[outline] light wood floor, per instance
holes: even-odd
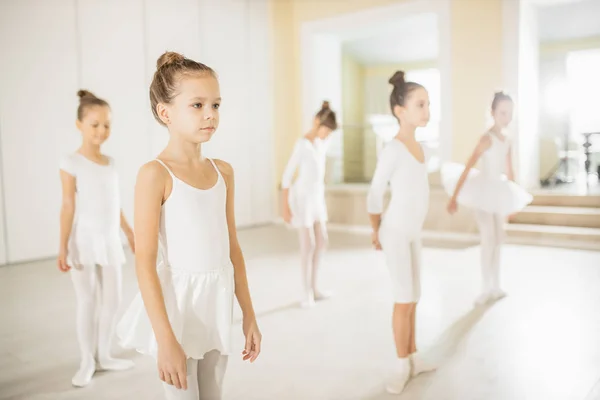
[[[391,303],[387,285],[387,274],[381,255],[368,249],[368,237],[331,232],[331,248],[324,260],[322,284],[336,291],[336,296],[310,310],[298,309],[299,277],[297,246],[294,232],[277,225],[241,231],[241,241],[247,257],[251,288],[264,338],[262,355],[254,365],[244,364],[238,356],[231,356],[225,382],[225,400],[383,400],[388,399],[419,400],[600,400],[600,252],[513,246],[505,246],[503,254],[503,282],[510,296],[488,308],[473,309],[472,302],[479,289],[478,247],[455,248],[444,246],[424,248],[422,281],[423,297],[418,309],[418,342],[421,348],[430,348],[443,362],[439,371],[413,379],[402,396],[391,396],[384,393],[383,380],[394,353],[390,328]],[[126,372],[97,374],[90,386],[83,389],[71,388],[70,380],[79,363],[74,327],[74,296],[69,277],[58,273],[52,260],[0,268],[0,399],[55,400],[69,399],[106,400],[116,399],[143,400],[163,399],[152,359],[125,350],[118,353],[134,360],[137,368]],[[136,290],[135,275],[131,264],[125,268],[124,289],[125,304],[129,302]],[[238,322],[234,340],[236,350],[241,352],[243,340]]]

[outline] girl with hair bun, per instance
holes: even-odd
[[[388,82],[394,86],[390,98],[391,111],[399,123],[399,131],[395,136],[384,148],[379,156],[367,199],[367,206],[372,228],[372,244],[376,250],[382,250],[389,270],[394,304],[392,323],[397,359],[386,386],[388,392],[398,394],[402,392],[411,375],[435,369],[433,364],[417,353],[415,332],[416,318],[416,306],[420,298],[421,238],[421,234],[429,203],[428,162],[429,157],[424,148],[415,138],[415,132],[417,128],[426,126],[430,118],[428,91],[421,85],[413,82],[405,82],[403,71],[397,71]],[[391,197],[387,210],[383,210],[384,196],[389,183],[391,190]]]
[[[80,90],[76,125],[82,136],[82,144],[78,151],[63,158],[60,164],[60,175],[62,186],[62,203],[60,215],[60,244],[57,262],[60,271],[70,273],[75,290],[77,305],[76,329],[81,355],[80,368],[72,379],[72,384],[78,388],[89,384],[96,370],[124,370],[133,367],[133,361],[112,358],[110,353],[115,327],[116,315],[121,298],[122,264],[126,261],[120,236],[120,228],[125,234],[133,251],[135,247],[133,232],[126,220],[120,206],[119,181],[114,159],[101,153],[101,145],[110,137],[111,125],[111,115],[108,103],[86,90]],[[97,300],[100,291],[100,305]],[[99,308],[99,318],[95,318]]]
[[[155,357],[167,400],[204,399],[221,399],[223,380],[229,357],[232,352],[231,333],[233,313],[233,295],[237,297],[243,316],[242,328],[246,340],[241,359],[253,362],[260,354],[261,334],[258,328],[248,286],[244,257],[237,238],[234,205],[234,172],[232,166],[225,161],[203,157],[202,145],[210,140],[218,128],[221,99],[219,84],[216,74],[210,67],[173,52],[167,52],[159,58],[150,89],[151,110],[157,122],[169,129],[169,142],[157,158],[141,167],[136,181],[134,227],[136,235],[136,270],[140,292],[124,314],[117,331],[124,346]]]
[[[512,120],[513,104],[511,97],[503,92],[496,92],[491,105],[491,113],[495,123],[480,139],[465,166],[451,163],[444,165],[441,172],[444,186],[451,198],[447,207],[449,214],[455,214],[459,204],[474,209],[481,238],[481,258],[482,286],[481,293],[475,303],[480,305],[503,298],[507,294],[501,289],[499,272],[500,268],[500,249],[505,235],[504,227],[507,217],[519,211],[529,204],[533,198],[530,194],[514,182],[514,175],[512,159],[512,145],[505,131]],[[482,163],[479,171],[473,168],[481,158]]]
[[[327,245],[327,232],[326,228],[327,214],[325,199],[325,175],[327,140],[330,134],[337,128],[336,115],[330,108],[329,102],[324,101],[321,108],[314,117],[312,127],[302,138],[297,141],[282,177],[282,204],[283,220],[299,230],[300,248],[303,288],[303,297],[301,303],[302,307],[310,307],[314,305],[315,301],[328,298],[331,294],[318,288],[317,281],[318,272],[321,256]],[[292,184],[293,176],[298,169],[297,180]]]

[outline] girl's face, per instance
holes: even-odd
[[[84,143],[99,146],[103,144],[107,140],[110,135],[111,125],[111,113],[109,107],[103,106],[92,106],[85,109],[82,120],[77,120],[76,123],[77,128],[82,134]]]
[[[394,113],[399,120],[401,125],[417,127],[425,127],[428,123],[430,119],[430,103],[428,93],[424,88],[419,87],[409,93],[406,99],[404,106],[395,106]]]
[[[204,74],[192,76],[184,76],[180,80],[176,95],[170,104],[158,103],[158,114],[168,127],[170,132],[179,134],[189,141],[198,144],[209,141],[218,127],[219,121],[219,109],[221,101],[219,83],[212,75]]]
[[[513,115],[513,102],[509,100],[502,100],[496,104],[496,108],[492,112],[492,117],[494,118],[495,124],[502,128],[505,128],[511,123]]]

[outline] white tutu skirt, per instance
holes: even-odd
[[[292,188],[289,195],[289,202],[292,215],[292,220],[291,224],[296,228],[307,227],[313,227],[316,222],[326,223],[328,219],[328,215],[326,206],[324,190],[313,193],[304,193]]]
[[[81,228],[74,223],[68,245],[67,263],[71,266],[92,266],[96,265],[105,266],[112,266],[123,265],[126,260],[122,242],[118,230],[111,234],[97,232],[92,229]]]
[[[217,350],[223,355],[229,355],[231,351],[231,331],[233,316],[233,301],[234,289],[233,266],[229,265],[220,270],[193,272],[160,266],[158,272],[168,316],[174,334],[188,358],[202,359],[208,351]],[[117,329],[117,336],[122,347],[135,349],[140,353],[157,357],[157,342],[140,293],[138,293],[118,324]]]
[[[533,196],[521,187],[503,176],[496,178],[485,177],[479,170],[472,168],[469,173],[461,190],[457,199],[458,203],[467,207],[495,214],[506,216],[521,210],[533,201]],[[453,163],[443,164],[441,171],[442,182],[445,190],[452,197],[457,183],[464,170],[464,165]]]

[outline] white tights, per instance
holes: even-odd
[[[78,340],[81,356],[81,362],[80,369],[73,379],[73,384],[77,386],[83,386],[89,382],[96,368],[96,361],[102,369],[117,370],[127,369],[134,365],[130,360],[119,360],[111,357],[111,347],[115,329],[116,315],[121,300],[122,268],[119,264],[118,266],[87,266],[71,269],[71,276],[75,291],[77,302],[76,327]]]
[[[214,350],[205,354],[203,359],[199,360],[195,359],[187,359],[187,390],[177,389],[175,386],[163,383],[166,400],[221,400],[223,379],[227,365],[228,357],[219,353],[218,351]]]
[[[499,275],[500,265],[500,256],[501,246],[504,239],[504,218],[499,214],[494,214],[481,211],[476,211],[476,218],[478,225],[481,238],[481,257],[482,279],[482,293],[487,293],[500,290],[500,279]]]
[[[303,286],[306,304],[302,305],[308,305],[316,299],[326,296],[326,294],[317,290],[317,273],[322,253],[326,247],[328,242],[328,238],[326,228],[323,223],[317,222],[311,228],[301,227],[299,232],[301,259]]]

